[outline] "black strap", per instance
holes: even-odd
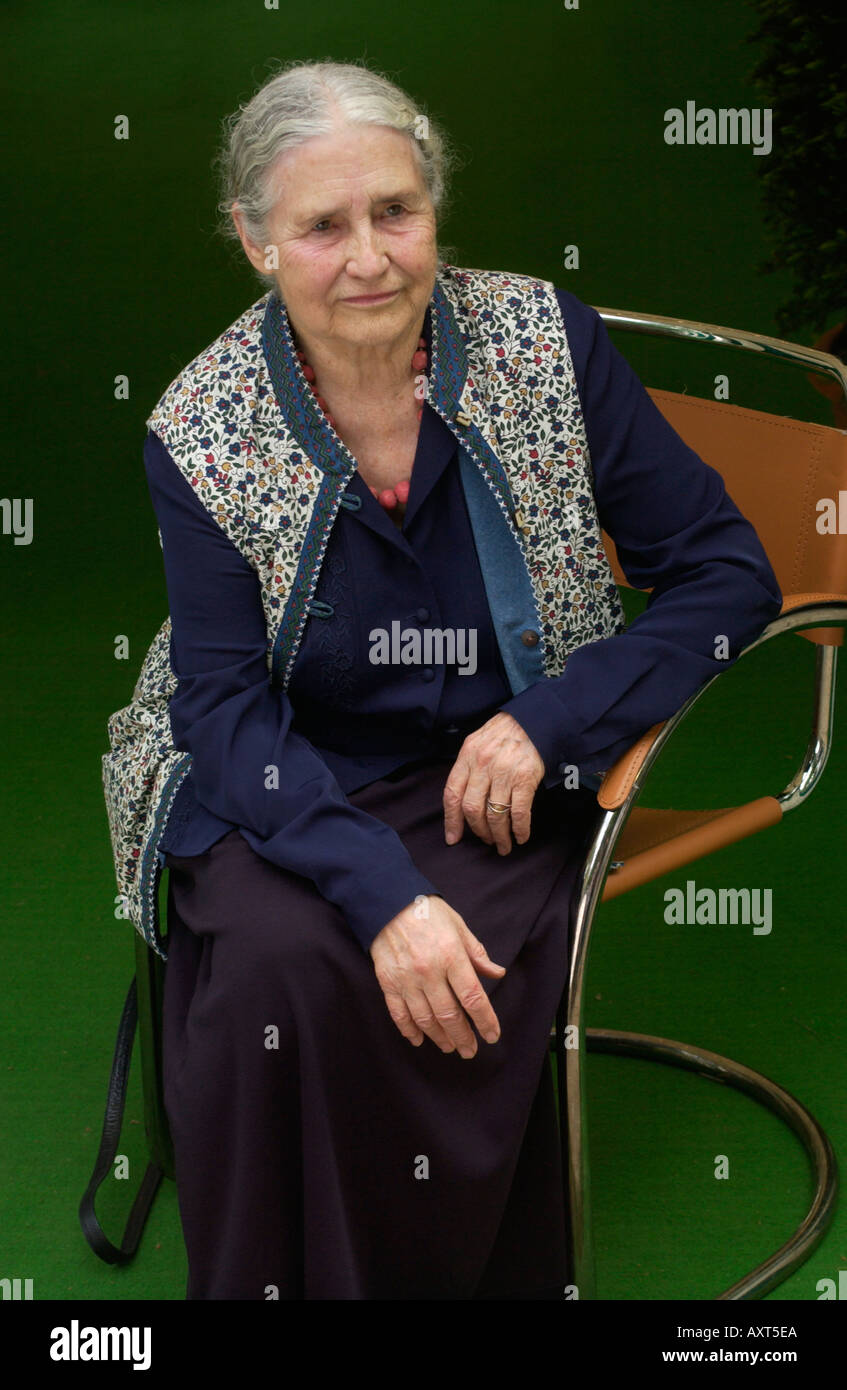
[[[162,1168],[150,1161],[142,1179],[119,1248],[106,1237],[95,1213],[94,1198],[104,1178],[111,1172],[120,1138],[133,1043],[137,1022],[137,985],[134,976],[124,1006],[119,1026],[109,1084],[106,1109],[99,1151],[93,1173],[79,1206],[79,1217],[84,1235],[95,1253],[107,1263],[126,1264],[134,1255],[150,1208],[163,1175]]]

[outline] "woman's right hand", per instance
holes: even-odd
[[[445,1054],[457,1050],[466,1059],[476,1055],[477,1041],[469,1017],[487,1042],[496,1042],[500,1035],[499,1022],[476,972],[502,979],[506,968],[491,961],[484,946],[469,929],[460,915],[438,896],[428,896],[411,903],[384,926],[371,943],[370,952],[389,1012],[401,1034],[418,1047],[428,1035]]]

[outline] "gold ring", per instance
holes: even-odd
[[[510,805],[501,805],[493,803],[490,799],[486,799],[486,806],[488,811],[494,814],[503,814],[508,812],[512,809]]]

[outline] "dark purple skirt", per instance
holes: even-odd
[[[445,1299],[561,1297],[570,1277],[565,1257],[561,1162],[548,1048],[550,1030],[567,976],[572,913],[587,845],[599,809],[593,792],[558,788],[536,795],[530,841],[502,857],[467,830],[458,846],[444,844],[441,794],[452,759],[372,783],[348,799],[396,829],[415,862],[508,972],[497,982],[481,977],[502,1026],[498,1044],[479,1043],[475,1058],[442,1053],[428,1037],[416,1048],[402,1037],[389,1015],[372,963],[338,911],[308,880],[263,860],[234,829],[203,854],[182,858],[168,853],[168,955],[164,1002],[165,1101],[174,1144],[177,1193],[189,1264],[188,1299]]]

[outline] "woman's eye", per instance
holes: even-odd
[[[386,213],[393,220],[398,216],[403,214],[406,210],[404,204],[396,203],[386,207]],[[331,229],[331,218],[325,218],[312,225],[312,231],[320,233]]]

